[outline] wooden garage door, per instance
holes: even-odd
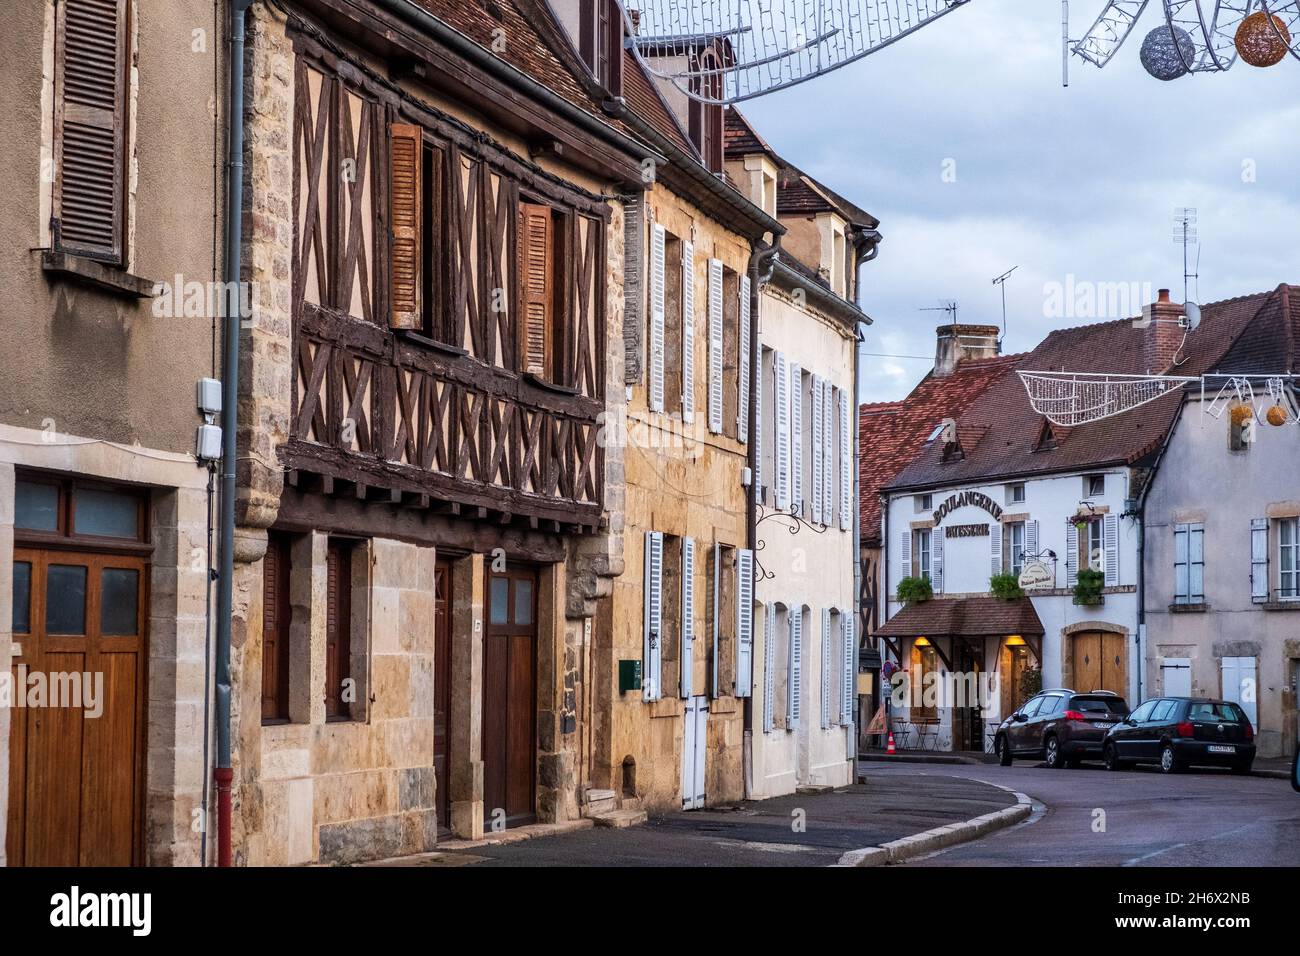
[[[1082,692],[1105,690],[1124,696],[1127,692],[1126,644],[1124,635],[1112,632],[1082,632],[1074,635],[1072,639],[1072,675],[1071,682],[1073,689]]]
[[[102,699],[94,700],[83,689],[79,703],[103,708],[97,717],[88,706],[29,707],[12,711],[10,801],[6,850],[11,864],[50,866],[111,866],[141,864],[142,776],[144,732],[146,565],[144,558],[57,550],[19,548],[14,551],[14,641],[22,648],[12,665],[15,693],[33,676],[78,675],[84,686],[93,688],[95,675],[102,674]],[[68,694],[61,694],[59,701],[47,696],[46,703],[71,704]]]
[[[497,810],[503,810],[506,824],[512,827],[535,821],[537,623],[536,618],[537,575],[531,569],[518,569],[488,575],[489,614],[484,646],[482,738],[484,769],[484,808],[490,826]]]

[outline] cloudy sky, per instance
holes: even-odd
[[[875,321],[862,351],[900,356],[932,356],[941,313],[919,311],[956,298],[961,321],[1001,323],[1001,300],[991,278],[1019,265],[1007,286],[1008,352],[1030,349],[1051,329],[1120,315],[1052,315],[1048,293],[1066,283],[1127,283],[1182,292],[1182,250],[1172,239],[1174,207],[1198,207],[1200,243],[1199,301],[1208,302],[1271,288],[1300,280],[1300,60],[1261,70],[1239,63],[1227,74],[1201,74],[1166,83],[1148,77],[1137,59],[1142,37],[1163,20],[1154,1],[1123,48],[1103,71],[1072,57],[1069,88],[1061,88],[1061,5],[1055,0],[973,0],[967,6],[877,54],[816,80],[741,105],[775,150],[879,217],[885,238],[879,258],[863,270],[864,308]],[[866,357],[864,400],[901,399],[930,367],[930,359]],[[1072,0],[1071,37],[1081,37],[1104,6],[1104,0]]]

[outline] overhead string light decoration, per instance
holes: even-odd
[[[1235,45],[1242,60],[1252,66],[1264,68],[1276,65],[1286,57],[1290,49],[1291,35],[1286,23],[1281,17],[1260,9],[1243,19],[1235,36]]]
[[[971,0],[622,0],[630,50],[650,73],[668,81],[693,100],[714,104],[732,104],[800,83],[849,64],[890,45],[967,4]]]
[[[1195,56],[1195,45],[1189,33],[1181,28],[1164,25],[1154,28],[1146,36],[1141,47],[1140,58],[1142,65],[1149,75],[1163,81],[1170,81],[1188,74],[1189,70],[1186,63]]]

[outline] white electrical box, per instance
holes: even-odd
[[[222,458],[222,430],[220,426],[209,424],[203,424],[198,427],[196,437],[196,457],[201,461],[216,461]]]
[[[196,403],[198,411],[205,416],[216,416],[222,412],[222,387],[220,381],[212,378],[203,378],[197,381],[196,390]]]

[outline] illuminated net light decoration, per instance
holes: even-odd
[[[1235,46],[1242,60],[1255,67],[1271,67],[1281,62],[1289,52],[1291,37],[1283,18],[1260,10],[1251,14],[1242,21],[1235,35]]]
[[[719,104],[734,103],[797,84],[853,62],[891,44],[965,5],[971,0],[622,0],[632,52],[651,73],[668,81],[693,100]]]
[[[1155,28],[1148,33],[1142,44],[1140,57],[1143,67],[1152,77],[1164,81],[1174,80],[1191,72],[1188,64],[1194,60],[1196,53],[1195,44],[1188,32],[1180,27],[1164,25]]]

